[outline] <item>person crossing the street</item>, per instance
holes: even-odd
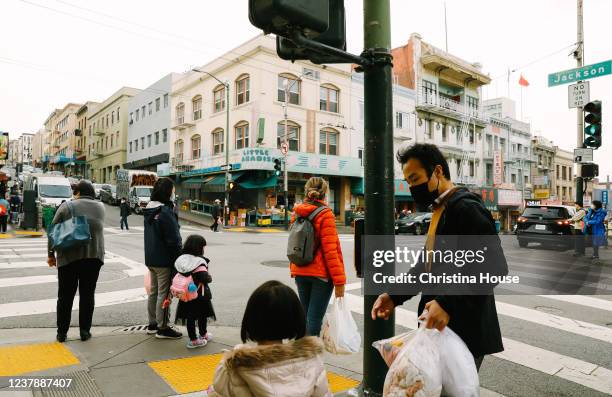
[[[125,225],[125,229],[129,231],[129,228],[127,219],[130,214],[131,211],[128,203],[125,197],[123,197],[122,199],[121,197],[120,208],[120,224],[121,230],[124,230]]]
[[[222,211],[221,208],[220,203],[221,203],[219,199],[216,199],[212,208],[212,210],[211,214],[213,219],[213,223],[210,227],[210,229],[214,232],[218,232],[219,220]]]

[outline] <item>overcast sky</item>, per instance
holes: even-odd
[[[189,70],[191,65],[201,65],[248,40],[260,32],[248,23],[248,0],[177,0],[173,1],[149,0],[1,0],[0,5],[0,38],[0,130],[11,132],[11,139],[25,132],[36,132],[52,110],[69,102],[102,101],[123,85],[144,88],[168,73]],[[447,0],[449,52],[471,62],[479,61],[494,80],[484,91],[485,98],[508,95],[507,69],[518,70],[510,76],[510,97],[517,101],[517,117],[521,118],[521,94],[518,82],[520,72],[531,84],[523,90],[523,119],[532,123],[532,131],[554,140],[561,148],[574,149],[576,141],[576,111],[567,109],[567,85],[547,88],[547,73],[576,67],[575,60],[569,55],[576,40],[576,0]],[[443,0],[392,0],[392,43],[394,47],[404,44],[412,32],[419,32],[424,40],[441,48],[445,46]],[[612,0],[585,0],[585,65],[612,59]],[[600,99],[604,102],[603,147],[596,152],[595,160],[600,163],[600,175],[612,174],[612,125],[606,115],[612,113],[612,76],[591,79],[591,99]],[[363,49],[362,0],[345,0],[347,11],[347,33],[349,50],[357,54]]]

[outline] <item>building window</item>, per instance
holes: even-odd
[[[145,147],[145,137],[141,137],[141,148],[144,149]]]
[[[107,113],[106,118],[106,128],[110,127],[109,126],[109,116]]]
[[[129,123],[132,124],[134,120],[133,117],[133,112],[130,112]]]
[[[212,134],[213,150],[213,154],[219,154],[223,152],[224,148],[224,133],[223,129],[220,129],[220,128],[213,131]]]
[[[111,135],[110,145],[111,149],[114,145],[114,135]]]
[[[396,128],[398,129],[402,129],[403,127],[403,116],[401,112],[396,112]]]
[[[249,102],[250,96],[250,79],[248,75],[244,75],[239,77],[236,81],[236,105],[240,105],[244,103]]]
[[[442,140],[443,142],[447,142],[448,140],[448,130],[449,126],[445,124],[445,125],[442,126]]]
[[[202,96],[198,95],[192,99],[193,116],[193,120],[195,121],[201,119],[202,115]]]
[[[516,184],[517,182],[517,177],[516,179],[517,175],[515,174],[511,174],[511,183]]]
[[[151,115],[152,115],[153,109],[153,102],[149,102],[148,105],[148,114]]]
[[[293,122],[287,120],[287,140],[289,144],[289,150],[294,151],[299,151],[300,145],[300,126]],[[285,121],[277,123],[277,147],[280,148],[281,147],[281,143],[285,141]]]
[[[147,147],[151,147],[152,141],[152,136],[150,133],[147,137]]]
[[[325,128],[320,131],[320,151],[319,149],[320,154],[337,155],[338,153],[337,149],[338,145],[338,138],[339,134],[336,130],[329,128]]]
[[[134,142],[135,146],[135,151],[138,151],[139,149],[138,140],[137,138]]]
[[[214,112],[220,112],[224,110],[225,110],[225,99],[226,95],[225,90],[225,86],[223,85],[218,85],[213,92],[214,104]]]
[[[558,163],[556,166],[556,179],[559,180],[561,175],[560,171],[560,167]]]
[[[117,122],[121,121],[120,120],[120,115],[119,117],[120,113],[120,107],[118,107],[117,110]]]
[[[562,166],[562,178],[563,180],[567,180],[567,168],[564,166]]]
[[[469,132],[469,141],[470,145],[474,145],[475,143],[475,134],[473,129],[470,129]]]
[[[363,148],[359,148],[358,151],[358,157],[362,166],[363,166],[363,160],[364,150]]]
[[[144,120],[146,112],[146,107],[144,105],[141,107],[142,117]]]
[[[277,84],[278,82],[277,91],[277,100],[280,102],[285,102],[285,92],[288,91],[289,97],[287,102],[296,105],[300,105],[301,87],[301,82],[296,76],[289,74],[282,74],[278,76]]]
[[[437,84],[434,83],[426,80],[422,80],[422,93],[424,97],[424,100],[426,104],[437,104]]]
[[[201,139],[200,135],[196,135],[191,138],[191,141],[192,159],[199,159],[201,154]]]
[[[468,95],[466,95],[467,104],[468,110],[471,115],[473,115],[477,114],[479,101],[478,98],[473,97]]]
[[[111,124],[114,124],[115,122],[115,113],[116,112],[112,111],[111,116]]]
[[[175,143],[175,159],[181,161],[183,160],[183,140],[177,140]]]
[[[162,132],[163,138],[163,142],[166,143],[168,139],[167,129],[163,129]]]
[[[249,124],[245,121],[240,121],[235,127],[235,148],[240,149],[245,148],[249,146]]]
[[[119,145],[119,131],[117,131],[116,134],[116,144]]]
[[[136,109],[135,112],[136,117],[135,118],[137,122],[139,119],[139,109]]]
[[[331,85],[325,85],[320,87],[320,110],[325,111],[337,113],[339,106],[338,107],[339,90]]]
[[[156,112],[160,110],[160,98],[156,98],[155,103],[155,108]]]
[[[185,108],[184,103],[182,103],[182,102],[178,104],[176,108],[176,119],[177,125],[183,124],[184,122],[184,112]]]
[[[156,131],[155,134],[155,145],[158,145],[159,143],[159,131]]]
[[[469,161],[469,176],[471,177],[475,177],[475,166],[474,161]]]
[[[164,94],[163,98],[164,104],[164,108],[167,108],[168,106],[168,94]]]
[[[131,141],[129,144],[129,152],[132,153],[133,145],[133,144]]]

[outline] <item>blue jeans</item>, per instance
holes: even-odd
[[[300,300],[306,316],[306,330],[308,335],[315,336],[319,336],[322,324],[323,318],[326,312],[334,288],[332,280],[325,282],[319,278],[307,276],[296,276],[295,280],[297,287]]]
[[[127,216],[121,216],[120,219],[120,226],[122,231],[124,229],[124,225],[127,230],[129,230],[129,228],[127,220]]]

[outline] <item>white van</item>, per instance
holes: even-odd
[[[31,174],[26,176],[24,184],[24,191],[30,190],[35,192],[36,199],[44,206],[53,206],[58,207],[62,202],[72,200],[73,193],[70,182],[67,177],[45,174]]]

